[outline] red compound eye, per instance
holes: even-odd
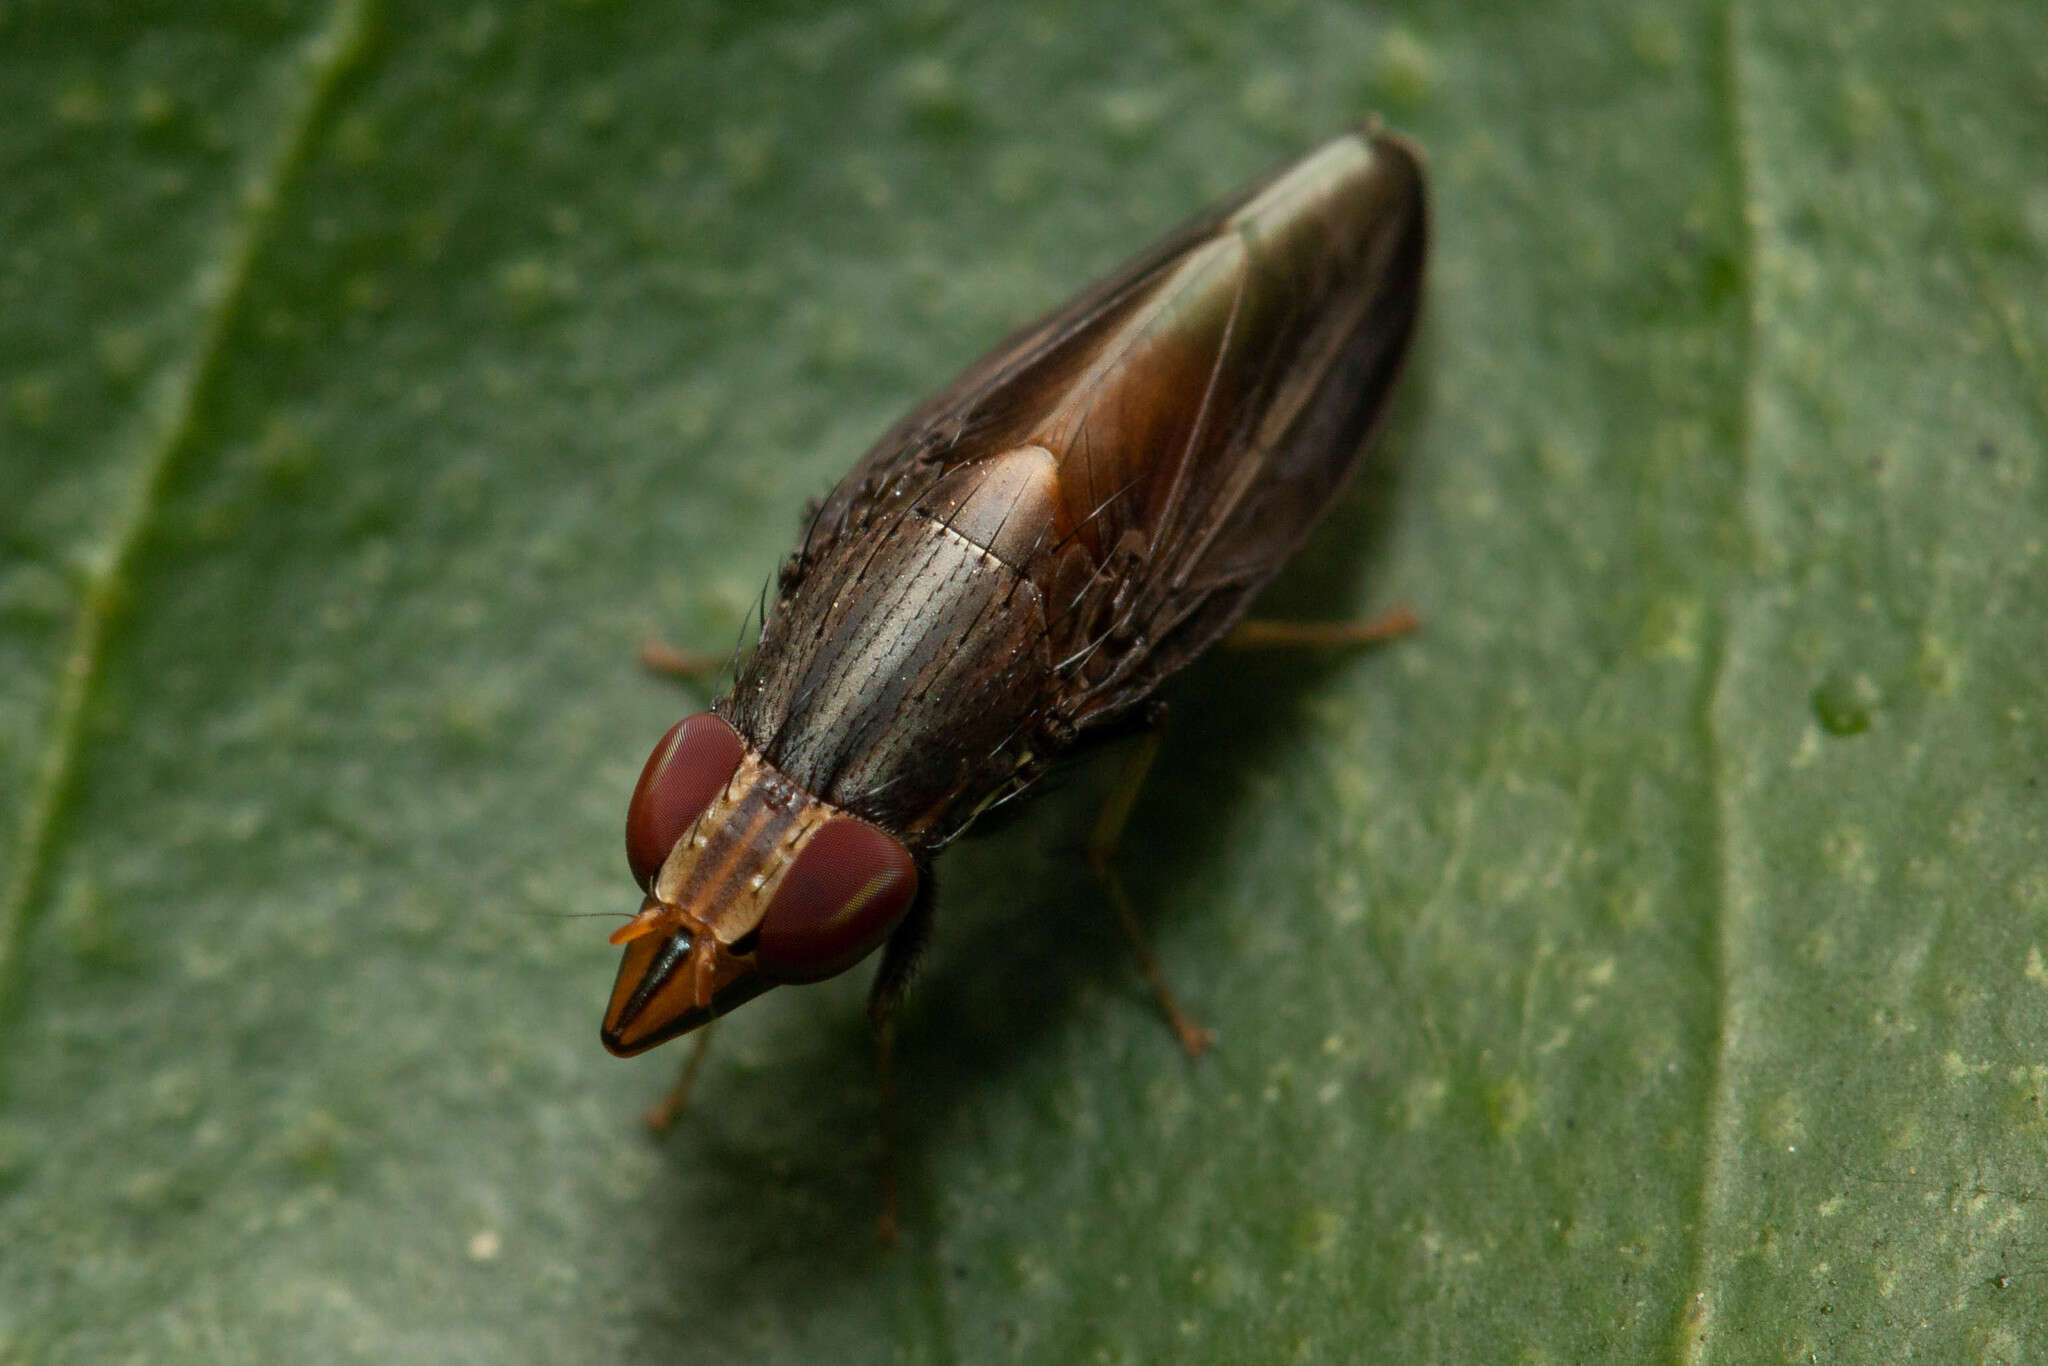
[[[716,714],[707,712],[688,717],[674,725],[650,753],[629,804],[626,823],[626,851],[633,874],[643,891],[651,892],[656,876],[676,844],[732,778],[744,756],[746,747],[731,726]]]
[[[807,842],[783,879],[761,923],[754,958],[761,974],[782,983],[813,982],[842,972],[882,943],[907,911],[918,889],[918,868],[904,844],[882,830],[852,817],[834,816]]]

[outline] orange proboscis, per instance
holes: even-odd
[[[672,907],[659,904],[644,906],[629,922],[610,933],[607,940],[614,945],[622,945],[655,933],[668,931],[678,923],[689,925],[692,931],[692,942],[682,970],[690,974],[692,1002],[699,1007],[710,1005],[713,995],[712,988],[719,945],[712,934]]]

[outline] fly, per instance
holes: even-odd
[[[933,855],[989,808],[1026,792],[1052,762],[1140,713],[1152,692],[1226,633],[1336,498],[1392,392],[1417,319],[1427,255],[1427,196],[1422,160],[1410,143],[1370,126],[1340,136],[1184,226],[1059,310],[1015,334],[883,436],[819,506],[781,573],[754,649],[711,710],[679,720],[650,754],[627,808],[626,853],[644,903],[611,940],[625,950],[601,1030],[606,1048],[628,1056],[700,1027],[772,987],[828,979],[882,949],[869,1009],[879,1024],[900,996],[934,915]]]

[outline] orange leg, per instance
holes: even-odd
[[[1159,747],[1160,733],[1154,729],[1140,742],[1099,817],[1086,850],[1087,865],[1104,884],[1138,968],[1150,986],[1160,1008],[1186,1054],[1196,1058],[1215,1042],[1216,1033],[1200,1025],[1181,1005],[1165,978],[1112,859]],[[1322,647],[1380,643],[1408,633],[1419,627],[1419,617],[1404,605],[1366,622],[1299,623],[1251,620],[1240,623],[1223,642],[1231,649],[1307,646]]]
[[[885,1016],[875,1022],[881,1156],[882,1207],[877,1222],[877,1239],[885,1249],[894,1247],[900,1238],[899,1207],[899,1188],[895,1147],[894,1030],[894,1020]]]
[[[642,666],[653,672],[682,681],[701,681],[714,677],[729,664],[729,656],[683,651],[656,640],[648,640],[642,644],[639,656]]]
[[[1406,634],[1420,627],[1420,618],[1407,606],[1397,606],[1378,617],[1364,622],[1284,622],[1261,620],[1244,620],[1225,637],[1224,646],[1231,649],[1304,646],[1324,647],[1380,643]]]
[[[1201,1026],[1179,1003],[1160,967],[1112,860],[1145,778],[1160,746],[1160,732],[1155,729],[1144,735],[1104,807],[1085,851],[1086,863],[1105,886],[1139,970],[1149,984],[1161,1010],[1185,1052],[1196,1058],[1215,1042],[1215,1033]]]
[[[875,1039],[880,1157],[881,1208],[876,1229],[883,1247],[893,1247],[900,1237],[898,1164],[896,1146],[896,1094],[894,1068],[895,1014],[930,932],[936,900],[936,884],[927,867],[921,881],[917,899],[889,941],[869,995],[867,1008]]]
[[[677,1080],[663,1099],[645,1112],[645,1122],[656,1134],[666,1132],[688,1106],[695,1083],[704,1065],[715,1026],[714,1022],[702,1027],[697,1031],[690,1054]]]

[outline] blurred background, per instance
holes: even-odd
[[[2017,1360],[2048,1355],[2042,1183],[2048,1176],[2048,731],[2042,695],[2048,242],[2048,9],[1982,0],[1926,8],[1721,4],[1077,4],[101,3],[17,0],[0,8],[0,1183],[0,1362],[1149,1361]],[[1423,631],[1371,653],[1211,659],[1179,680],[1165,749],[1120,858],[1168,971],[1221,1045],[1192,1064],[1163,1027],[1077,854],[1111,774],[1085,769],[1002,830],[945,855],[940,933],[900,1039],[904,1242],[883,1254],[864,974],[768,996],[725,1025],[688,1117],[660,1139],[639,1124],[684,1050],[618,1063],[596,1041],[618,919],[638,905],[619,847],[625,798],[652,741],[710,696],[639,672],[641,639],[725,650],[818,496],[887,424],[999,337],[1220,195],[1373,112],[1431,156],[1438,238],[1425,335],[1375,460],[1262,610],[1303,619],[1415,606]]]

